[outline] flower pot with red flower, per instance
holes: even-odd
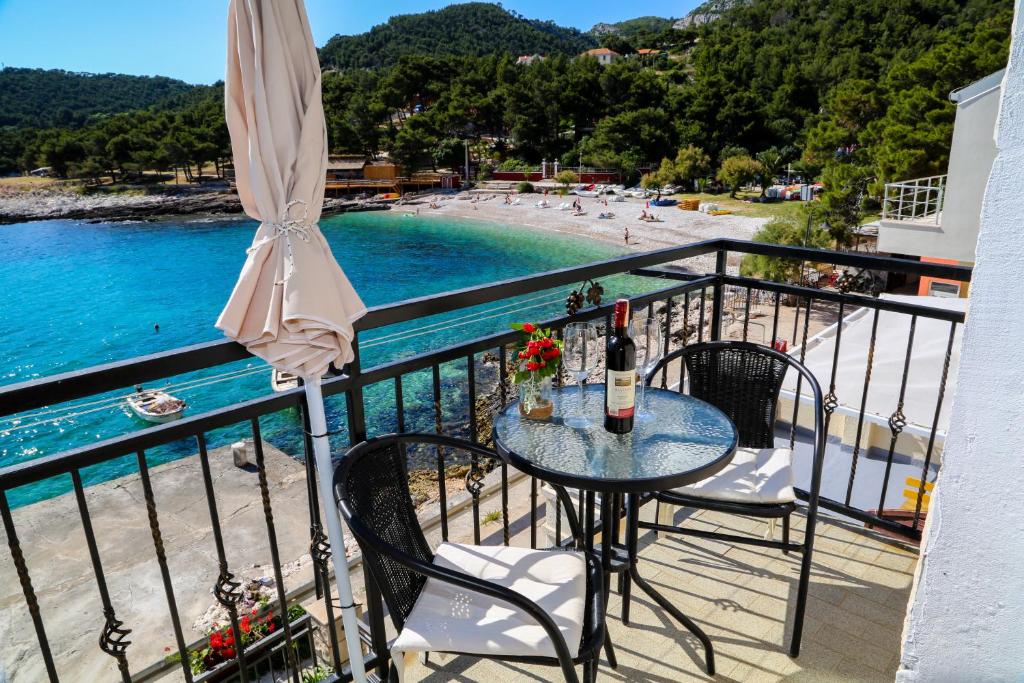
[[[519,387],[519,410],[521,415],[533,419],[548,419],[553,411],[551,392],[551,381],[557,372],[562,353],[562,341],[554,338],[551,330],[531,323],[518,323],[510,326],[523,333],[523,339],[516,351],[514,381]]]

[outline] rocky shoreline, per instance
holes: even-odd
[[[37,190],[26,192],[0,194],[0,224],[6,224],[56,219],[98,221],[149,221],[171,216],[197,215],[212,216],[225,216],[242,214],[242,206],[237,194],[229,190],[211,191],[187,191],[152,194],[86,194]],[[353,211],[385,210],[389,208],[389,203],[377,201],[329,198],[324,203],[323,216]]]

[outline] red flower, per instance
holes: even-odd
[[[545,338],[539,341],[540,345],[540,346],[544,348],[551,348],[553,345],[553,341],[549,338]]]
[[[223,645],[223,635],[219,631],[211,634],[209,639],[210,647],[214,649],[220,649]]]
[[[235,650],[229,647],[222,650],[220,654],[226,659],[230,659],[235,657]]]
[[[537,370],[541,367],[539,363],[533,362],[529,362],[525,365],[528,371],[533,371]]]
[[[519,352],[518,356],[520,359],[524,359],[528,357],[528,354],[524,351],[520,351],[522,352]]]
[[[551,349],[549,353],[552,358],[556,358],[560,356],[560,351],[561,350],[556,347],[555,347]]]
[[[547,366],[546,362],[542,360],[539,364],[539,368],[540,366],[542,368]]]
[[[244,616],[240,623],[240,628],[242,632],[248,634],[251,630],[251,626],[249,616]]]
[[[270,622],[269,621],[267,625],[268,633],[270,633],[274,632],[275,628],[276,628],[274,623]]]
[[[524,322],[523,327],[524,332],[528,333],[532,333],[536,331],[536,329],[535,325],[529,323],[525,323]]]
[[[235,637],[234,637],[233,633],[229,632],[224,639],[224,646],[230,646],[234,645],[235,641]]]

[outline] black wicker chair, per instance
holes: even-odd
[[[364,561],[380,589],[395,627],[401,632],[428,579],[449,583],[465,591],[484,595],[493,600],[511,604],[540,624],[553,645],[557,656],[511,656],[474,654],[474,656],[561,667],[566,681],[579,682],[574,664],[582,664],[584,683],[595,680],[600,649],[605,642],[604,603],[600,562],[593,554],[586,555],[586,589],[582,637],[577,656],[573,657],[564,637],[549,614],[532,600],[501,585],[435,564],[434,553],[426,541],[410,496],[406,462],[406,446],[425,444],[460,450],[495,459],[496,454],[476,444],[438,435],[406,433],[385,436],[360,443],[348,451],[335,470],[333,481],[336,501],[362,552]],[[582,540],[578,520],[570,516],[569,522],[579,548]],[[567,508],[572,510],[572,503],[565,491],[561,489],[558,494]],[[390,677],[394,678],[395,670],[392,662]],[[567,552],[558,549],[547,552]]]
[[[779,454],[784,460],[775,460],[777,451],[767,454],[774,447],[777,400],[787,371],[793,367],[813,398],[814,424],[811,488],[807,493],[806,527],[802,543],[790,543],[790,516],[796,508],[796,492],[789,487],[785,496],[721,493],[730,485],[728,469],[697,485],[680,490],[659,492],[655,497],[658,506],[667,504],[770,519],[782,518],[782,540],[710,532],[662,524],[659,520],[639,523],[642,528],[753,545],[803,553],[794,615],[790,655],[796,657],[799,653],[809,582],[820,486],[825,447],[823,398],[819,383],[806,367],[793,357],[761,345],[745,342],[717,341],[691,345],[667,355],[645,378],[647,385],[670,363],[681,357],[686,365],[690,394],[714,405],[727,414],[737,427],[741,451],[751,469],[786,466],[785,454]],[[628,621],[628,600],[623,601],[623,618]],[[708,484],[707,490],[701,490],[701,484]],[[766,456],[753,456],[758,451]]]

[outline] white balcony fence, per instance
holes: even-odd
[[[945,195],[946,175],[940,175],[892,183],[886,183],[885,190],[882,220],[902,220],[920,222],[933,222],[937,225],[941,223],[941,217]]]

